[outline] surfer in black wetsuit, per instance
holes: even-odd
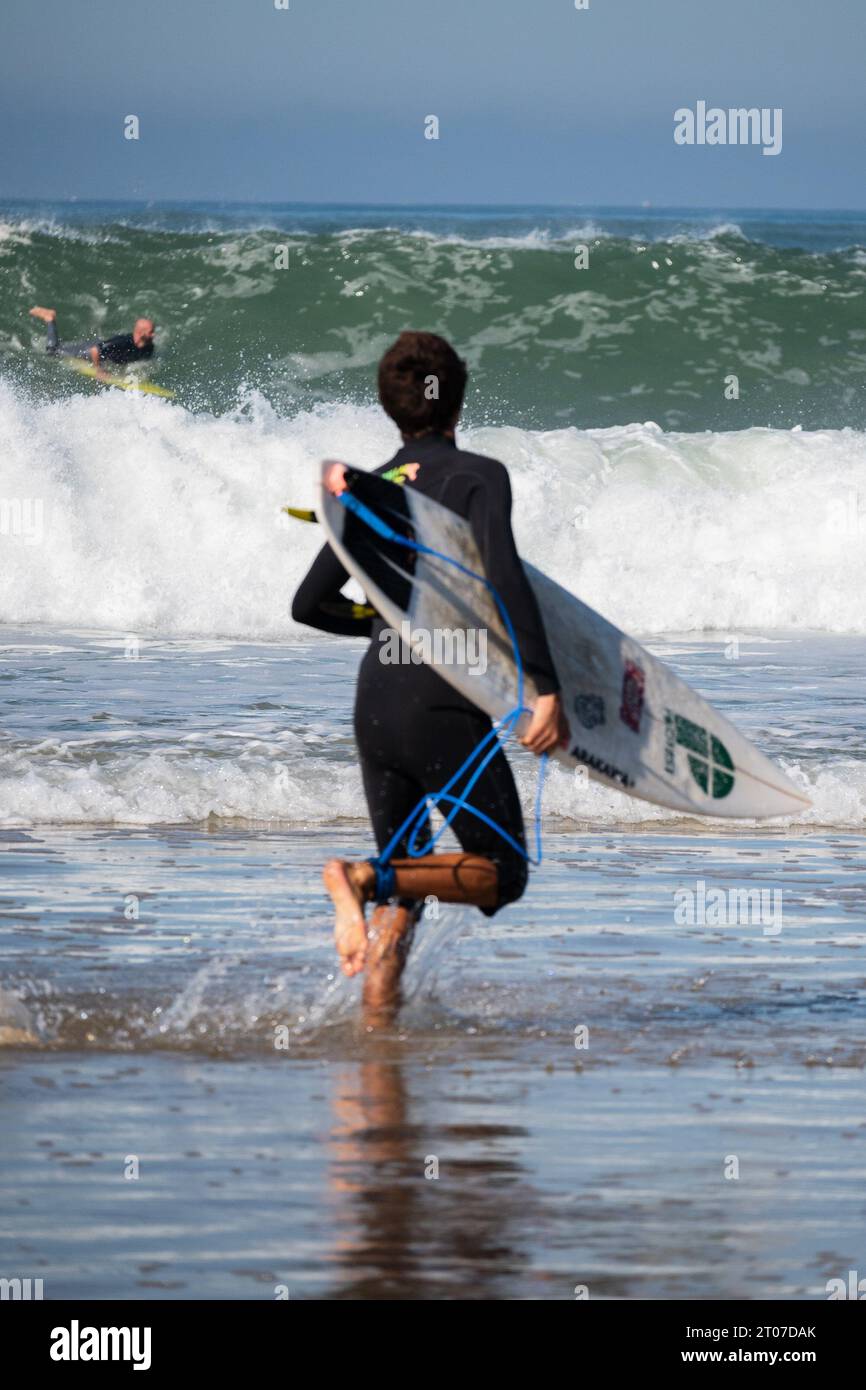
[[[102,364],[123,365],[151,358],[154,353],[155,325],[152,320],[143,317],[136,320],[132,333],[115,335],[107,339],[92,339],[80,342],[63,342],[59,340],[54,309],[36,306],[29,311],[31,315],[46,323],[46,350],[53,355],[70,356],[89,360],[103,379],[108,375],[102,370]]]
[[[402,431],[403,447],[376,472],[428,495],[469,521],[487,576],[504,603],[513,624],[524,668],[540,693],[521,743],[537,755],[550,750],[567,734],[558,696],[558,683],[536,601],[517,552],[511,528],[511,491],[507,470],[499,461],[458,449],[454,437],[466,383],[466,367],[448,343],[431,333],[404,332],[386,353],[379,366],[379,396],[384,409]],[[360,665],[355,706],[355,733],[369,813],[380,853],[425,794],[439,791],[490,730],[492,721],[427,664],[385,662],[380,636],[389,632],[383,621],[341,596],[349,575],[327,544],[317,557],[294,597],[292,613],[295,620],[332,633],[373,639]],[[369,861],[329,861],[322,876],[334,903],[336,944],[344,973],[351,977],[366,967],[364,1001],[375,1007],[392,1006],[419,907],[427,898],[477,905],[487,916],[520,897],[527,881],[527,859],[476,817],[461,809],[451,824],[463,851],[408,858],[406,841],[396,846],[385,881]],[[500,749],[472,789],[469,801],[525,846],[520,802],[505,754]],[[342,465],[334,465],[327,485],[337,493],[345,487]],[[368,936],[364,906],[376,899]]]

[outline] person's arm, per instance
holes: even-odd
[[[548,645],[537,601],[518,554],[511,526],[511,490],[509,476],[503,464],[491,469],[488,480],[474,488],[469,501],[469,520],[484,566],[486,576],[495,589],[507,611],[515,632],[518,648],[525,672],[531,677],[539,693],[531,722],[521,742],[536,754],[556,747],[566,730],[558,696],[559,681]]]
[[[367,637],[371,636],[374,610],[367,605],[355,603],[342,595],[341,590],[350,577],[329,546],[325,545],[317,556],[294,596],[291,613],[294,621],[337,635],[356,637]]]
[[[100,346],[98,343],[89,348],[88,353],[92,364],[96,370],[100,379],[108,379],[108,374],[101,368],[100,361]]]

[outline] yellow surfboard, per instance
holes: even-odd
[[[62,356],[58,359],[67,366],[80,374],[99,381],[103,384],[126,390],[132,390],[171,399],[175,396],[174,392],[155,384],[145,381],[138,381],[102,373],[95,368],[91,363],[79,358],[67,356]]]

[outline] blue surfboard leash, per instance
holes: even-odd
[[[511,642],[517,673],[517,701],[513,709],[489,731],[439,792],[425,795],[394,834],[383,850],[370,862],[376,874],[375,897],[378,902],[387,901],[395,893],[395,873],[390,861],[395,848],[408,831],[407,852],[410,857],[419,858],[429,854],[461,809],[485,823],[531,864],[537,866],[542,862],[541,806],[548,754],[542,753],[534,809],[536,853],[535,858],[500,825],[468,800],[470,792],[490,762],[513,732],[521,715],[529,711],[523,704],[524,671],[514,628],[504,601],[486,576],[478,574],[452,557],[400,534],[349,491],[338,495],[339,502],[380,537],[404,548],[435,557],[483,584],[493,597]],[[420,846],[416,842],[423,829],[429,827],[429,811],[443,803],[451,807],[441,827]],[[479,758],[481,759],[461,791],[456,791],[456,785]]]

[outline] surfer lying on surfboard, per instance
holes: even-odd
[[[131,333],[115,335],[107,339],[94,339],[78,342],[63,342],[59,340],[56,319],[56,310],[35,305],[30,311],[31,316],[42,320],[47,326],[46,349],[49,354],[79,358],[91,362],[99,380],[110,381],[109,374],[102,370],[102,364],[106,362],[115,365],[126,365],[133,362],[151,358],[154,353],[155,323],[147,317],[137,318]]]
[[[469,521],[487,576],[508,610],[525,670],[540,693],[521,743],[538,756],[554,748],[567,733],[558,696],[559,684],[535,598],[518,555],[511,529],[511,491],[507,470],[499,461],[458,449],[454,437],[466,384],[466,366],[446,341],[430,333],[404,332],[380,360],[378,377],[380,403],[401,431],[403,446],[377,473],[430,496]],[[380,639],[385,623],[340,595],[350,576],[327,544],[320,552],[294,597],[293,619],[332,633],[373,639],[360,665],[355,706],[355,733],[368,809],[380,853],[421,800],[441,788],[492,729],[489,717],[447,683],[431,665],[382,659],[391,646]],[[509,764],[500,748],[472,787],[470,803],[517,842],[512,846],[479,818],[461,809],[451,824],[462,852],[409,856],[406,841],[397,845],[385,868],[370,861],[330,860],[322,875],[334,905],[336,946],[344,974],[351,977],[366,968],[364,999],[373,1008],[396,1002],[397,988],[421,904],[431,896],[441,901],[475,905],[488,916],[522,896],[528,876],[522,811]],[[338,495],[347,487],[343,465],[334,465],[327,477],[328,490]],[[368,930],[366,904],[375,903]]]

